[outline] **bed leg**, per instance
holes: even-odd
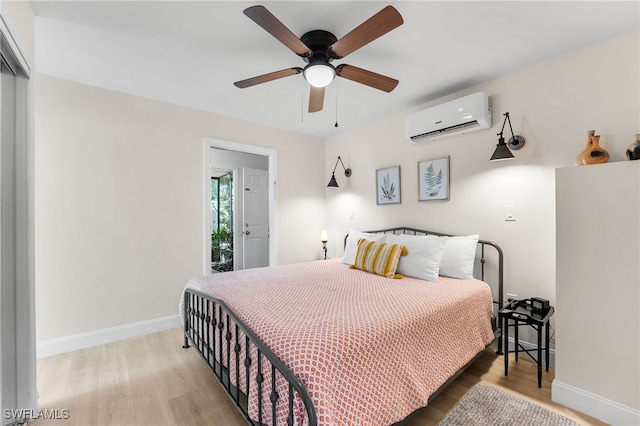
[[[188,318],[190,303],[191,298],[189,293],[185,293],[184,296],[183,318],[184,324],[184,343],[182,348],[186,349],[189,348],[188,334],[189,324],[189,316]]]

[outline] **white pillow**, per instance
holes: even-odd
[[[421,236],[409,235],[396,235],[388,234],[386,243],[393,243],[403,245],[407,248],[408,254],[401,257],[398,263],[396,272],[403,275],[417,278],[429,281],[437,281],[438,277],[441,260],[447,237],[440,237],[432,235]]]
[[[477,244],[479,239],[479,234],[474,235],[449,237],[447,238],[441,260],[439,273],[443,276],[462,279],[473,279],[473,274]]]
[[[355,259],[357,248],[357,242],[362,238],[372,241],[377,242],[386,242],[386,234],[381,234],[365,233],[352,229],[350,229],[347,239],[342,259],[342,263],[346,264],[351,265],[355,263]]]

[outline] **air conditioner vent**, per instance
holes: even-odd
[[[474,120],[469,122],[463,123],[453,126],[437,130],[432,131],[418,135],[410,137],[411,140],[417,142],[425,138],[434,138],[440,135],[443,135],[451,133],[456,133],[465,129],[471,129],[479,126],[478,120]]]

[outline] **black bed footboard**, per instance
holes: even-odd
[[[313,404],[305,388],[275,354],[220,300],[192,290],[185,290],[183,300],[184,348],[189,348],[189,340],[206,361],[231,398],[250,423],[257,425],[299,424],[315,426],[317,421]]]

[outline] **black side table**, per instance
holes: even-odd
[[[550,338],[549,334],[550,330],[549,320],[554,312],[554,307],[550,306],[546,312],[540,312],[532,310],[530,298],[523,300],[514,300],[509,302],[504,308],[499,311],[499,317],[502,321],[505,372],[506,377],[508,374],[508,356],[510,352],[514,352],[516,363],[518,360],[518,355],[520,350],[527,353],[537,364],[538,376],[538,387],[541,388],[542,378],[542,352],[543,348],[542,343],[543,328],[544,329],[545,339],[545,357],[546,371],[549,371],[549,342]],[[526,349],[519,343],[518,330],[521,325],[528,325],[537,331],[537,357],[532,354],[533,349]],[[509,327],[513,327],[515,332],[514,341],[514,350],[510,351],[508,345]]]

